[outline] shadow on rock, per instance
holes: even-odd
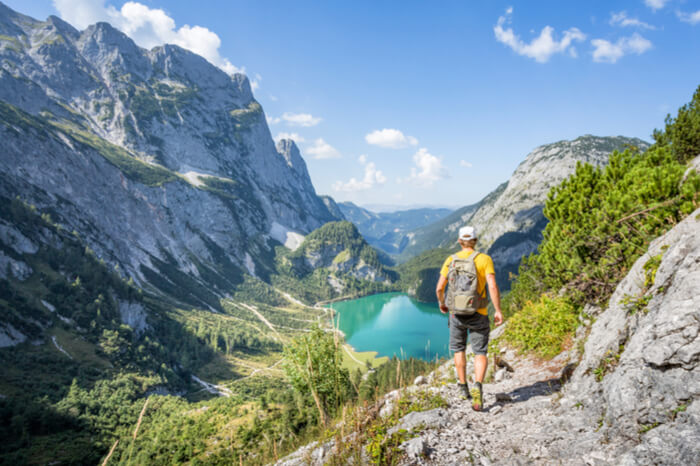
[[[520,387],[508,393],[496,393],[496,402],[509,402],[513,403],[526,401],[533,397],[540,396],[547,396],[560,391],[562,387],[562,384],[560,378],[554,378],[543,381],[539,381],[527,386]]]

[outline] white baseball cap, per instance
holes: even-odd
[[[478,238],[477,237],[477,232],[475,227],[471,226],[464,226],[459,229],[459,238],[457,239],[467,241]]]

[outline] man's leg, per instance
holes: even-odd
[[[484,378],[487,370],[488,360],[487,356],[483,355],[474,355],[474,374],[475,382],[483,383]]]
[[[454,356],[455,364],[459,381],[459,383],[464,384],[466,383],[466,360],[465,351],[461,351],[459,352],[455,352]]]
[[[458,318],[450,314],[449,318],[450,326],[450,349],[454,354],[454,360],[458,378],[458,385],[461,395],[465,400],[471,397],[466,380],[466,357],[465,353],[468,334],[468,329],[462,325]]]
[[[472,408],[476,411],[480,411],[483,407],[483,399],[482,384],[486,373],[488,362],[487,356],[489,336],[489,321],[487,316],[479,315],[475,318],[473,326],[470,330],[470,340],[472,348],[475,354],[474,359],[474,367],[475,387],[472,391]]]

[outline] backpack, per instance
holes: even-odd
[[[485,295],[481,296],[478,292],[478,280],[475,259],[479,253],[475,252],[465,259],[459,258],[456,254],[452,256],[452,261],[449,266],[448,277],[448,281],[449,287],[447,292],[446,303],[451,313],[461,315],[472,315],[479,309],[488,306],[488,299]]]

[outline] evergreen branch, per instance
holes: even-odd
[[[643,215],[649,212],[657,209],[663,207],[670,205],[677,201],[679,199],[676,197],[671,199],[670,199],[657,205],[632,214],[626,216],[616,221],[617,224],[639,215]]]

